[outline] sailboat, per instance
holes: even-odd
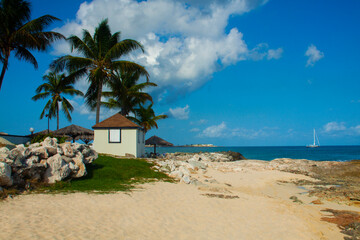
[[[314,140],[313,144],[308,145],[305,147],[311,148],[315,148],[320,147],[320,144],[318,138],[316,134],[315,129],[314,130]],[[318,143],[317,145],[316,143],[316,139]]]

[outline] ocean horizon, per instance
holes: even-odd
[[[267,161],[279,158],[305,159],[317,161],[347,161],[360,159],[360,145],[351,145],[349,146],[341,145],[339,146],[322,146],[318,148],[308,148],[305,146],[238,146],[227,146],[205,147],[184,147],[180,146],[166,147],[156,147],[156,152],[160,154],[168,153],[183,152],[195,153],[198,152],[211,152],[232,151],[241,153],[247,159],[267,160]],[[154,147],[146,147],[146,154],[154,151]]]

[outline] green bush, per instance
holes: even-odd
[[[57,139],[59,144],[62,143],[64,143],[66,141],[67,137],[59,137],[55,136],[51,133],[47,134],[40,134],[36,135],[32,138],[31,143],[35,143],[44,141],[44,139],[48,137],[55,138]]]

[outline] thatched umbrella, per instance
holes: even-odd
[[[163,146],[173,146],[173,144],[168,142],[161,138],[154,135],[154,136],[151,137],[145,141],[145,144],[148,145],[154,145],[154,153],[156,156],[156,145]]]
[[[72,124],[72,125],[62,128],[53,132],[55,135],[60,136],[68,136],[72,138],[73,140],[74,143],[75,141],[75,139],[80,136],[92,136],[92,138],[94,134],[92,130],[87,129],[77,125]]]
[[[92,135],[81,135],[77,137],[76,136],[76,140],[80,140],[84,142],[85,144],[89,144],[90,142],[94,140],[94,136]]]

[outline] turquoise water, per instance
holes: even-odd
[[[323,161],[345,161],[357,159],[360,159],[360,146],[322,146],[318,148],[307,148],[304,146],[293,146],[291,147],[157,147],[157,153],[163,153],[186,152],[209,152],[232,151],[239,152],[245,157],[249,159],[270,160],[277,158],[308,159],[310,160]],[[154,148],[148,147],[146,149],[147,153],[153,152]]]

